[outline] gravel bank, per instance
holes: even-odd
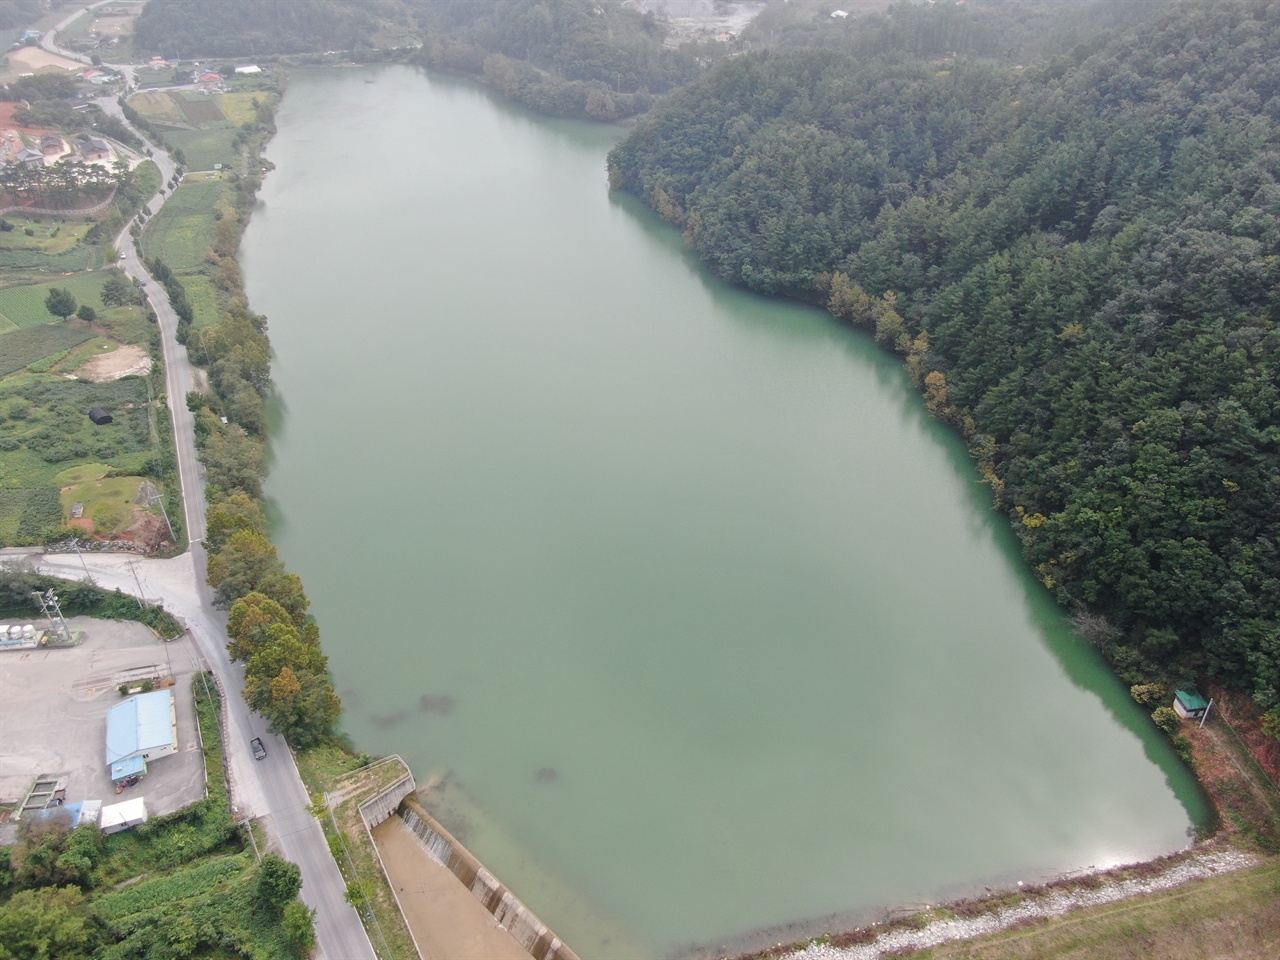
[[[814,943],[801,950],[784,955],[786,960],[875,960],[894,951],[926,949],[948,941],[968,939],[1000,931],[1029,920],[1059,916],[1077,907],[1095,906],[1176,886],[1191,880],[1256,865],[1259,861],[1251,855],[1232,850],[1219,850],[1195,855],[1154,876],[1074,889],[1054,889],[1038,895],[1030,895],[1022,902],[979,917],[939,920],[919,929],[896,929],[883,934],[870,943],[846,947]]]

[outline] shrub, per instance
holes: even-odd
[[[1130,688],[1131,697],[1140,705],[1151,708],[1167,702],[1169,695],[1168,688],[1162,683],[1149,683],[1147,684],[1136,684]]]
[[[1181,719],[1173,708],[1166,706],[1162,706],[1153,711],[1152,718],[1155,723],[1171,737],[1176,737],[1181,729]]]

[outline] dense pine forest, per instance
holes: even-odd
[[[1280,704],[1280,225],[1280,2],[1173,3],[1125,31],[1026,66],[959,56],[856,55],[840,49],[763,52],[737,57],[658,105],[609,157],[611,184],[644,197],[723,278],[761,292],[817,301],[903,356],[929,407],[963,433],[1036,571],[1130,682],[1214,680],[1251,692],[1264,710]]]

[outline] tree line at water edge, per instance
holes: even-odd
[[[1018,68],[974,59],[917,57],[893,49],[869,58],[826,49],[736,57],[657,106],[609,156],[610,183],[644,198],[721,277],[760,292],[817,302],[903,357],[930,410],[960,430],[1044,585],[1075,612],[1127,683],[1216,681],[1250,692],[1280,729],[1280,222],[1280,3],[1174,4],[1114,37]]]

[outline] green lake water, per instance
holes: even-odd
[[[267,155],[273,163],[242,248],[251,305],[269,318],[281,407],[269,488],[283,559],[304,578],[345,707],[344,728],[363,751],[402,754],[421,780],[444,778],[431,805],[481,859],[583,957],[662,956],[820,931],[828,922],[1062,872],[1147,858],[1184,847],[1204,800],[1163,739],[1023,567],[1016,544],[957,439],[927,416],[898,363],[821,312],[752,296],[714,281],[682,249],[678,235],[632,200],[608,194],[603,158],[620,130],[534,119],[465,84],[401,67],[297,74],[291,81]]]

